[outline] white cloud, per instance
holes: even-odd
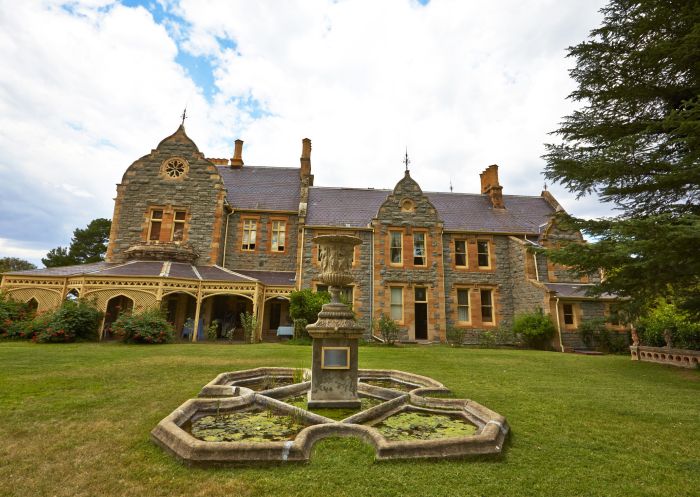
[[[538,194],[542,187],[543,143],[553,139],[547,135],[573,107],[564,97],[575,87],[566,72],[572,61],[564,59],[566,46],[580,42],[601,21],[596,11],[603,3],[553,0],[473,2],[433,0],[425,7],[412,0],[356,1],[181,1],[159,0],[160,5],[186,20],[182,25],[168,19],[159,25],[145,8],[129,8],[106,0],[72,1],[67,10],[58,2],[15,2],[0,0],[0,59],[12,70],[0,72],[0,210],[13,216],[0,216],[0,236],[27,245],[39,243],[47,249],[67,243],[73,229],[96,217],[111,217],[114,185],[131,162],[146,153],[176,128],[183,105],[188,107],[187,131],[209,157],[230,157],[234,137],[244,138],[246,165],[297,165],[303,136],[313,139],[312,165],[317,184],[392,187],[401,176],[404,147],[408,145],[413,175],[426,191],[447,190],[451,179],[456,191],[478,191],[478,173],[491,163],[499,163],[505,193]],[[179,48],[211,59],[218,91],[210,102],[176,61]],[[572,213],[594,217],[607,211],[589,199],[577,202],[559,187],[549,187]],[[236,49],[224,48],[219,40],[233,41]],[[252,101],[252,110],[240,103]]]

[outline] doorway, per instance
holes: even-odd
[[[425,287],[414,287],[414,304],[415,326],[415,340],[424,340],[428,338],[428,315],[427,292]]]

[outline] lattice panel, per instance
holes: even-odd
[[[6,293],[14,300],[22,302],[27,302],[33,298],[38,302],[37,312],[39,313],[54,309],[60,306],[61,302],[61,295],[59,292],[38,288],[19,288],[21,289],[7,290]]]
[[[117,296],[123,295],[133,300],[135,310],[139,310],[154,307],[156,306],[156,295],[151,293],[124,288],[119,289],[99,290],[85,293],[85,297],[89,299],[95,299],[97,307],[104,312],[106,312],[109,300]]]

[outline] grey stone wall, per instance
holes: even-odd
[[[113,230],[110,242],[111,262],[123,262],[126,258],[125,252],[129,247],[146,242],[144,232],[148,230],[147,217],[150,206],[171,206],[188,209],[188,219],[185,235],[186,242],[199,253],[198,264],[212,264],[217,262],[218,257],[211,257],[212,244],[218,237],[214,235],[218,230],[216,224],[222,217],[224,185],[215,165],[205,159],[196,146],[184,133],[184,129],[180,128],[176,133],[163,140],[155,150],[134,162],[126,171],[118,188],[120,192],[115,208],[114,218],[117,225]],[[182,179],[168,179],[161,174],[161,166],[164,161],[173,157],[183,157],[189,164],[189,172]]]
[[[298,216],[287,213],[280,213],[235,211],[229,218],[228,233],[226,244],[226,255],[225,264],[227,268],[234,270],[239,269],[273,271],[296,271],[297,256],[298,222]],[[286,218],[286,250],[282,253],[270,251],[271,237],[271,219],[280,220]],[[242,235],[242,218],[257,218],[256,251],[241,251]]]
[[[512,287],[510,250],[507,236],[496,236],[490,237],[492,241],[492,270],[487,271],[474,268],[471,264],[468,270],[453,269],[454,259],[454,234],[445,234],[443,240],[445,268],[445,307],[448,326],[456,325],[454,318],[456,311],[456,293],[455,288],[461,285],[474,287],[481,286],[493,286],[497,290],[495,296],[496,326],[511,327],[514,305],[512,297]],[[494,326],[482,327],[477,323],[473,323],[473,327],[469,329],[475,334],[486,329],[493,330]],[[467,252],[476,252],[476,244],[467,242]],[[472,291],[471,307],[475,305]],[[463,239],[463,235],[457,238]]]
[[[526,258],[532,258],[533,254],[528,252],[523,244],[512,237],[508,237],[510,268],[512,286],[511,287],[511,292],[513,304],[513,318],[518,315],[535,311],[539,308],[546,312],[548,307],[545,303],[545,296],[546,292],[543,288],[539,288],[527,278],[525,267],[526,265]],[[545,258],[539,255],[537,260]]]

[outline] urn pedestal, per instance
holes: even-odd
[[[324,305],[316,323],[307,326],[307,330],[313,341],[311,386],[307,402],[309,408],[360,408],[360,400],[357,394],[358,372],[358,342],[365,330],[355,321],[353,312],[339,298],[341,287],[352,282],[353,278],[350,272],[354,247],[362,243],[360,238],[343,235],[324,235],[313,238],[313,242],[318,245],[321,257],[321,281],[329,286],[331,302]]]

